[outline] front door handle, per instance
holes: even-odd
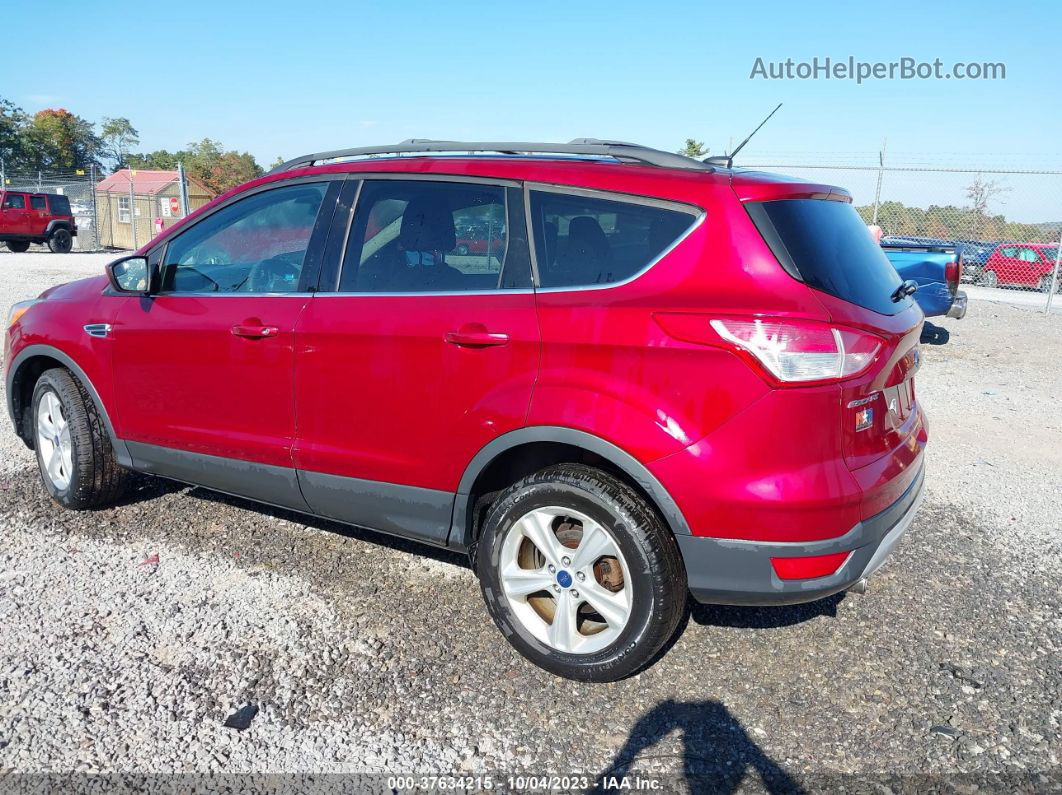
[[[273,337],[280,333],[277,327],[261,325],[249,325],[237,324],[232,327],[231,331],[233,335],[240,337],[255,339]]]
[[[506,345],[509,341],[509,334],[469,330],[467,331],[451,331],[445,334],[445,342],[463,347],[477,348]]]

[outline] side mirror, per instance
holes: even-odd
[[[149,295],[150,273],[147,257],[139,255],[131,255],[113,261],[106,266],[106,271],[111,287],[119,293]]]

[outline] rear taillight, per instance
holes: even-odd
[[[959,284],[962,267],[962,258],[959,254],[954,261],[947,264],[945,270],[945,280],[949,286],[955,287]]]
[[[792,558],[772,558],[771,562],[775,572],[779,579],[786,580],[813,579],[832,575],[836,573],[852,554],[851,552],[841,552],[820,556]]]
[[[883,339],[863,331],[812,321],[781,319],[728,319],[712,319],[709,324],[722,339],[742,352],[748,354],[772,376],[782,383],[804,383],[844,379],[860,374],[868,368],[882,348]]]

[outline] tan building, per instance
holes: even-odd
[[[182,218],[178,171],[120,169],[97,185],[97,205],[99,240],[101,246],[125,249],[137,249]],[[188,177],[189,213],[209,202],[215,195],[192,177]]]

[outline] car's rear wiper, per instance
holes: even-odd
[[[898,302],[904,298],[913,294],[918,290],[919,286],[917,282],[909,279],[904,281],[891,295],[892,302]]]

